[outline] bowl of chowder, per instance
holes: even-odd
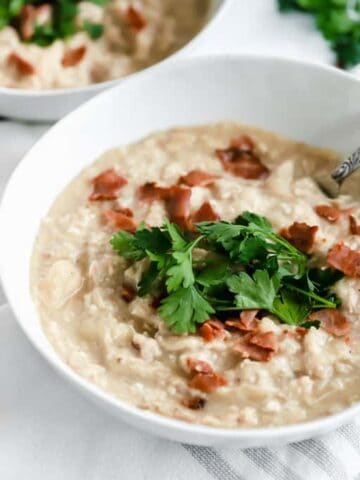
[[[201,38],[213,24],[222,17],[232,0],[186,0],[179,2],[175,0],[93,0],[85,1],[73,0],[52,2],[27,0],[15,3],[6,0],[0,16],[0,114],[23,119],[46,121],[58,119],[87,99],[123,78],[162,62],[166,59],[190,52],[201,45]]]
[[[89,398],[128,423],[170,439],[197,444],[235,443],[245,447],[295,441],[336,428],[359,411],[360,329],[358,314],[360,275],[360,208],[355,182],[334,201],[322,191],[315,179],[333,168],[343,156],[357,146],[357,130],[360,123],[360,85],[357,80],[335,69],[280,59],[242,56],[185,60],[125,82],[85,104],[50,130],[26,155],[8,183],[0,210],[1,241],[0,264],[3,286],[18,321],[33,344],[63,376]]]

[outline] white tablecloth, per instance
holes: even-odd
[[[135,480],[139,479],[158,480],[196,479],[253,480],[360,480],[360,419],[327,436],[277,449],[252,449],[191,447],[161,440],[126,426],[89,403],[54,373],[32,348],[14,321],[0,287],[0,480]],[[248,52],[285,55],[317,62],[330,63],[334,58],[320,36],[314,29],[310,17],[289,14],[286,18],[277,14],[274,0],[235,0],[233,10],[229,12],[224,24],[213,29],[212,37],[198,53]],[[11,172],[28,148],[50,126],[25,124],[4,121],[0,123],[0,195]]]

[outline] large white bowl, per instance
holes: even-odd
[[[242,56],[232,57],[197,58],[166,65],[161,69],[146,72],[122,83],[88,102],[54,126],[28,153],[14,172],[5,191],[0,211],[0,271],[5,291],[19,323],[37,350],[73,385],[89,398],[130,424],[170,439],[197,444],[231,443],[246,447],[295,441],[328,431],[351,419],[360,409],[359,403],[337,415],[302,424],[277,428],[253,429],[219,429],[189,424],[144,411],[115,400],[75,374],[56,354],[44,335],[29,290],[29,262],[39,223],[58,194],[75,175],[106,149],[136,140],[153,131],[179,125],[203,124],[225,120],[235,120],[260,126],[300,140],[348,152],[359,145],[360,119],[360,81],[333,68],[317,66],[281,59]],[[147,169],[149,165],[139,165],[138,169]]]
[[[71,111],[98,93],[122,81],[123,78],[113,80],[83,87],[63,89],[58,89],[37,91],[31,90],[0,87],[0,116],[8,117],[17,119],[43,122],[58,120]],[[211,33],[213,26],[222,19],[224,15],[234,0],[211,0],[207,21],[198,34],[190,40],[187,44],[172,55],[166,58],[161,62],[147,68],[146,70],[150,70],[155,69],[165,62],[175,61],[179,58],[189,56],[195,53],[201,53],[202,49],[206,44],[206,40]],[[138,74],[134,73],[131,77]]]

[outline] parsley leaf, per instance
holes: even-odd
[[[88,34],[92,39],[97,39],[101,37],[103,33],[103,29],[104,29],[103,25],[98,23],[93,23],[89,21],[86,20],[83,25],[83,28]]]
[[[158,311],[160,315],[172,329],[176,333],[194,333],[196,330],[196,323],[202,323],[208,319],[209,319],[211,314],[215,313],[215,311],[208,301],[204,298],[201,295],[193,285],[186,288],[182,287],[172,293],[164,299],[162,300],[161,305]]]
[[[272,310],[274,302],[279,286],[279,279],[275,276],[270,279],[268,272],[263,270],[257,270],[251,278],[247,273],[242,272],[237,276],[233,276],[228,279],[227,283],[231,292],[235,293],[236,307],[240,309],[263,309]]]

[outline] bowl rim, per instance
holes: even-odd
[[[164,62],[169,62],[175,59],[176,60],[184,54],[191,53],[191,51],[214,24],[222,19],[225,14],[230,7],[237,0],[221,0],[218,10],[211,16],[208,19],[204,26],[198,32],[198,33],[194,36],[180,48],[168,56],[149,66],[125,76],[102,82],[81,86],[67,88],[34,90],[22,88],[4,87],[0,85],[0,95],[4,95],[18,97],[36,98],[43,97],[56,97],[60,98],[67,95],[76,94],[83,94],[90,93],[95,94],[100,91],[110,88],[127,79],[162,66]]]
[[[23,316],[18,312],[17,303],[10,292],[8,281],[8,276],[3,267],[6,253],[0,248],[0,278],[9,306],[21,328],[32,345],[50,365],[64,377],[89,396],[104,403],[114,411],[118,410],[154,427],[159,427],[159,431],[174,431],[187,435],[196,435],[209,441],[229,441],[253,440],[266,441],[270,439],[278,441],[299,437],[303,435],[330,430],[350,420],[356,413],[360,413],[360,401],[359,401],[337,413],[302,422],[280,426],[245,428],[234,428],[214,427],[185,421],[167,417],[149,410],[145,410],[118,399],[107,393],[72,370],[57,353],[51,343],[46,339],[54,355],[50,355],[40,344],[39,340],[28,331]],[[348,73],[331,66],[273,55],[249,54],[229,54],[227,55],[210,55],[181,59],[177,62],[164,65],[156,74],[160,76],[164,72],[173,70],[177,71],[195,64],[212,64],[221,62],[225,63],[249,61],[263,63],[269,63],[274,62],[280,64],[296,65],[306,69],[325,73],[336,77],[340,80],[353,83],[360,87],[360,80]],[[4,212],[8,202],[7,198],[17,180],[22,165],[29,160],[37,146],[44,138],[62,128],[63,123],[76,119],[87,107],[87,103],[96,104],[102,102],[102,96],[112,95],[112,90],[121,88],[118,84],[112,89],[108,89],[82,105],[67,115],[53,126],[34,144],[21,160],[12,173],[4,190],[0,204],[0,231],[6,231],[1,225],[6,221]],[[143,82],[154,73],[148,69],[136,78],[126,78],[124,82]]]

